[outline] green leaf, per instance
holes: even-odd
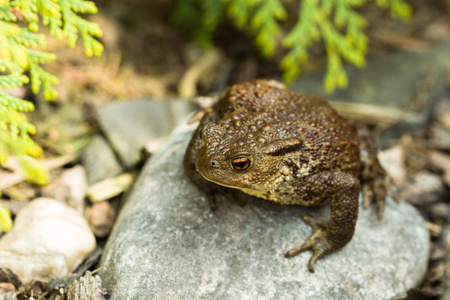
[[[55,54],[37,50],[42,50],[46,45],[46,39],[45,35],[35,33],[39,28],[39,22],[50,28],[50,34],[60,39],[66,36],[69,46],[74,46],[81,33],[86,54],[98,56],[103,52],[103,45],[93,37],[100,37],[102,32],[99,26],[80,17],[75,13],[98,13],[94,2],[81,0],[17,0],[0,2],[0,73],[0,88],[15,88],[31,81],[32,91],[37,94],[42,86],[44,98],[48,100],[54,100],[57,96],[54,85],[58,83],[58,78],[43,69],[39,64],[44,64],[56,58]],[[36,157],[42,155],[42,149],[32,141],[29,134],[34,134],[36,129],[33,125],[27,122],[23,112],[33,110],[33,103],[0,92],[0,164],[5,163],[9,153],[19,156],[28,180],[40,184],[45,184],[49,181],[47,171],[29,156]],[[16,24],[18,17],[24,24],[28,23],[28,28]],[[24,76],[24,71],[29,71],[30,77]]]
[[[367,38],[362,30],[369,25],[366,20],[354,10],[354,7],[362,5],[364,1],[360,0],[324,0],[320,1],[308,0],[303,0],[298,23],[283,41],[283,46],[290,49],[285,57],[281,62],[281,66],[284,70],[283,78],[286,80],[291,80],[301,72],[298,65],[304,63],[308,59],[307,52],[312,42],[321,38],[325,44],[327,50],[328,62],[327,72],[324,79],[324,84],[325,88],[328,92],[332,92],[336,87],[343,88],[347,86],[348,82],[347,76],[342,64],[342,58],[358,67],[365,66],[365,61],[364,57],[367,49]]]
[[[31,102],[23,100],[7,94],[0,92],[0,111],[2,108],[1,106],[5,107],[2,109],[8,109],[19,112],[23,112],[30,111],[34,110],[34,106]],[[0,76],[0,78],[2,77],[4,76]]]
[[[6,146],[6,144],[0,142],[0,165],[4,165],[7,161],[8,157],[8,150]]]
[[[189,32],[197,43],[204,48],[208,48],[212,47],[212,41],[213,35],[218,23],[221,21],[225,7],[224,7],[223,3],[228,1],[214,0],[178,0],[173,16],[174,22],[183,29]]]
[[[279,0],[266,0],[260,2],[259,5],[255,6],[255,11],[250,20],[250,34],[255,34],[255,43],[263,56],[270,57],[273,53],[276,47],[278,38],[281,31],[278,21],[284,20],[287,16],[287,13]]]
[[[30,61],[30,73],[32,84],[32,90],[34,93],[38,93],[40,89],[41,84],[43,85],[44,95],[45,100],[55,100],[57,95],[56,90],[52,87],[60,82],[57,77],[44,70],[40,67],[38,65],[35,61]]]
[[[48,172],[46,168],[45,168],[35,160],[28,156],[23,155],[19,155],[18,158],[20,164],[25,172],[25,176],[27,180],[27,181],[40,185],[44,185],[48,184],[49,180]]]
[[[391,15],[404,21],[406,21],[410,19],[411,13],[411,7],[406,3],[402,0],[391,0]]]
[[[28,49],[26,50],[29,58],[33,63],[38,64],[43,64],[52,61],[56,59],[56,55],[54,53],[50,53]]]
[[[28,29],[33,32],[35,32],[39,30],[39,26],[37,22],[30,22],[29,25]]]
[[[11,74],[9,75],[0,75],[0,86],[9,89],[14,87],[21,86],[29,82],[28,76],[15,74]]]
[[[37,0],[37,9],[42,15],[47,17],[48,18],[53,18],[60,19],[62,16],[61,11],[61,7],[63,4],[64,6],[63,1],[59,1],[62,5],[58,4],[58,2],[50,0]],[[48,22],[43,21],[44,25],[48,25]],[[47,20],[49,19],[44,19]]]
[[[376,0],[377,5],[381,8],[387,8],[388,6],[388,0]]]
[[[82,34],[83,38],[83,43],[86,56],[90,57],[95,56],[100,56],[104,49],[103,45],[98,41],[91,36]]]
[[[94,2],[90,1],[76,0],[70,0],[72,1],[66,3],[76,12],[96,14],[98,11],[97,7],[96,7]]]
[[[248,5],[246,0],[236,0],[232,1],[225,1],[228,2],[228,6],[227,11],[228,15],[234,18],[236,24],[238,28],[243,29],[247,23],[249,18],[249,11],[252,7]]]
[[[45,47],[46,41],[45,35],[41,34],[37,34],[30,31],[29,29],[25,28],[20,28],[20,33],[15,36],[14,37],[14,38],[17,42],[18,43],[23,45],[28,48]]]
[[[11,230],[13,222],[12,221],[11,216],[11,212],[5,207],[1,205],[0,206],[0,232],[8,232]]]
[[[300,9],[299,16],[299,20],[290,33],[286,36],[282,42],[282,45],[286,48],[290,48],[288,52],[281,62],[281,67],[284,71],[283,78],[286,82],[291,82],[294,78],[300,74],[300,69],[299,65],[305,62],[308,58],[308,49],[314,41],[320,37],[320,32],[315,20],[317,19],[317,2],[312,0],[303,0]]]
[[[11,22],[13,22],[17,21],[17,19],[16,15],[11,12],[11,7],[12,7],[10,3],[7,2],[10,2],[6,0],[2,0],[7,3],[1,4],[0,5],[0,20]]]

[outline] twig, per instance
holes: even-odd
[[[54,169],[59,168],[69,163],[74,161],[78,158],[79,154],[77,153],[73,153],[65,155],[59,157],[53,158],[43,161],[42,165],[47,169],[50,170]],[[12,173],[4,175],[0,183],[0,190],[3,190],[9,187],[17,184],[25,180],[25,174],[21,171],[17,171]]]
[[[338,101],[329,101],[332,106],[342,115],[348,118],[364,120],[364,122],[370,124],[374,125],[382,123],[386,125],[390,125],[397,122],[402,119],[419,120],[420,116],[414,112],[405,112],[399,109],[391,107],[385,107],[374,105],[368,104],[354,103]]]
[[[178,91],[181,97],[189,98],[195,96],[197,92],[196,88],[196,84],[201,74],[202,74],[207,70],[213,67],[218,65],[222,59],[222,55],[218,51],[215,50],[208,52],[204,55],[187,70],[183,75],[179,83],[178,87]]]
[[[132,173],[125,173],[113,178],[109,178],[94,184],[88,188],[87,195],[90,201],[94,203],[109,199],[120,194],[128,189],[132,185],[133,181],[137,174],[136,171]]]

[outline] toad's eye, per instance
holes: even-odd
[[[247,157],[241,156],[233,159],[231,162],[232,167],[236,170],[245,170],[250,166],[251,162],[251,160]]]

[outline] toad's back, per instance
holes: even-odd
[[[295,164],[297,159],[300,166],[307,164],[312,165],[311,172],[336,168],[350,172],[357,176],[360,170],[360,160],[355,128],[343,118],[324,100],[320,97],[308,94],[300,94],[287,89],[286,86],[275,81],[257,81],[255,82],[246,82],[230,87],[215,106],[208,121],[215,123],[224,129],[221,144],[233,145],[237,143],[252,148],[262,147],[275,141],[293,138],[298,138],[302,143],[301,148],[296,149],[296,153],[303,154],[291,157]],[[279,154],[286,154],[281,151]]]

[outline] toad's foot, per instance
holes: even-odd
[[[240,207],[244,207],[246,203],[234,192],[228,189],[221,189],[220,192],[223,195],[234,204],[240,206]]]
[[[384,210],[387,192],[388,188],[391,192],[393,190],[390,182],[390,178],[384,175],[382,176],[376,177],[367,181],[363,182],[363,186],[362,190],[363,194],[363,208],[366,209],[370,206],[371,202],[376,204],[377,217],[380,221],[382,219]]]
[[[285,257],[291,257],[310,249],[313,249],[313,254],[308,264],[308,268],[310,272],[314,273],[314,268],[316,261],[325,255],[335,250],[336,248],[331,240],[328,238],[326,226],[327,222],[320,222],[315,220],[308,216],[301,216],[302,220],[310,226],[311,226],[314,232],[306,242],[301,245],[297,247],[293,248],[286,252]]]
[[[207,195],[209,206],[211,211],[216,211],[218,207],[217,201],[214,194],[212,193],[209,195]]]
[[[314,272],[314,268],[316,261],[325,255],[343,247],[351,240],[354,233],[358,212],[358,197],[360,189],[360,182],[356,177],[349,173],[335,172],[333,173],[318,173],[310,178],[312,182],[326,179],[326,182],[333,191],[329,196],[330,200],[330,218],[328,222],[319,222],[307,216],[302,216],[303,221],[313,228],[313,233],[309,239],[303,244],[288,251],[285,256],[289,257],[305,251],[311,249],[313,254],[308,264],[309,271]]]
[[[209,202],[210,209],[213,211],[217,210],[218,206],[217,197],[218,194],[224,195],[223,196],[228,199],[233,203],[242,207],[246,205],[244,204],[247,204],[238,197],[233,192],[226,188],[219,187],[219,188],[214,191],[210,191],[207,195]]]

